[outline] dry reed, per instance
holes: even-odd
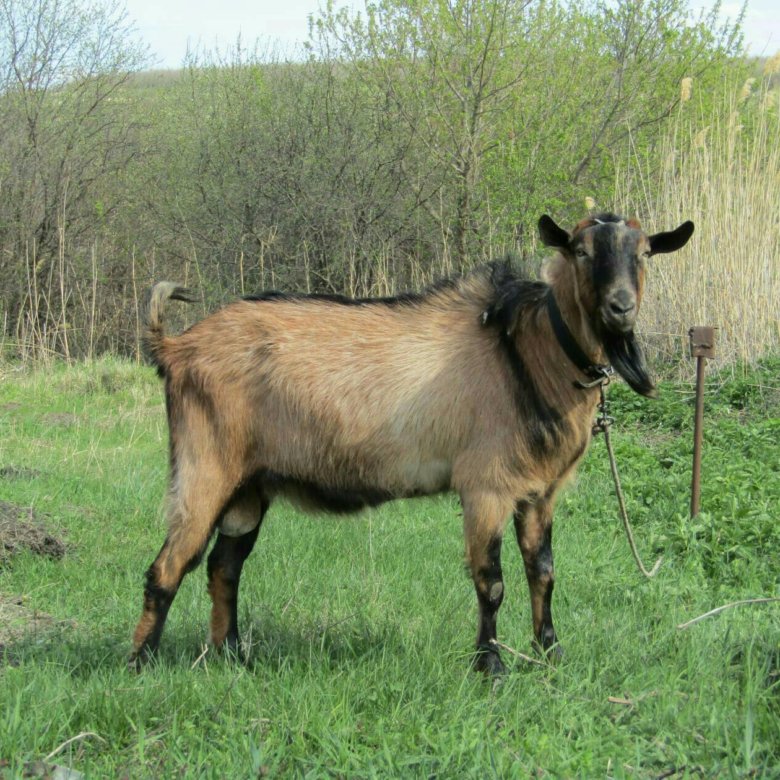
[[[619,170],[616,200],[624,211],[646,215],[651,230],[664,228],[689,217],[696,223],[696,233],[689,246],[673,257],[656,259],[642,317],[648,348],[655,358],[677,360],[684,355],[688,328],[693,325],[717,326],[718,362],[731,365],[751,362],[780,348],[780,228],[780,114],[767,78],[726,94],[715,110],[706,111],[692,101],[681,106],[660,150],[660,168],[641,167],[635,154]]]

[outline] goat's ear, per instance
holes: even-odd
[[[544,245],[555,248],[564,249],[569,247],[571,239],[571,235],[565,230],[559,227],[552,218],[545,214],[539,220],[538,227],[541,240]]]
[[[657,233],[649,237],[651,249],[651,254],[666,253],[677,251],[687,243],[694,231],[694,224],[690,221],[686,221],[673,231]]]

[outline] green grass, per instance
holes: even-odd
[[[710,384],[701,516],[688,521],[692,406],[687,388],[664,386],[660,402],[644,401],[620,385],[612,388],[615,446],[640,549],[648,562],[662,552],[666,559],[656,580],[646,581],[636,572],[620,526],[603,443],[596,439],[575,483],[558,502],[555,538],[557,578],[553,613],[566,656],[554,669],[517,662],[498,687],[468,669],[477,620],[473,586],[463,570],[459,505],[454,497],[394,503],[356,518],[307,517],[275,504],[244,572],[239,624],[252,649],[247,667],[203,652],[209,607],[203,567],[187,577],[171,610],[158,659],[138,676],[125,670],[130,637],[141,608],[142,576],[165,537],[161,505],[166,479],[166,432],[161,388],[151,369],[105,360],[92,365],[25,374],[0,365],[0,466],[17,469],[0,478],[0,500],[32,508],[69,546],[59,562],[24,553],[0,570],[0,596],[23,596],[25,606],[56,618],[7,644],[0,672],[0,773],[13,776],[86,731],[48,762],[72,767],[90,777],[530,777],[647,777],[742,776],[780,777],[780,609],[777,604],[738,607],[679,631],[677,624],[731,600],[780,594],[780,401],[780,365],[775,360],[743,379]],[[523,652],[532,653],[528,595],[518,548],[509,535],[503,549],[507,594],[499,618],[499,640]]]

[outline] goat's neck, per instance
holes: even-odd
[[[575,384],[576,380],[585,381],[589,380],[571,361],[556,337],[546,306],[539,306],[535,311],[527,313],[522,326],[517,332],[516,346],[538,389],[551,405],[567,414],[577,409],[589,431],[590,418],[599,398],[599,387],[583,389]],[[589,324],[575,290],[571,285],[558,278],[551,286],[564,321],[578,344],[594,365],[604,364],[606,360],[603,350]]]
[[[591,325],[591,321],[581,297],[575,271],[569,266],[556,278],[552,282],[551,287],[563,319],[571,334],[587,357],[595,364],[604,364],[607,360],[602,346]]]

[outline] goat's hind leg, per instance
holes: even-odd
[[[142,615],[133,635],[133,651],[128,662],[131,668],[138,669],[157,649],[169,609],[184,576],[198,565],[214,529],[215,523],[230,495],[227,479],[216,469],[202,470],[187,483],[170,492],[168,505],[169,529],[167,537],[159,553],[147,572]]]
[[[208,579],[208,589],[212,602],[210,629],[212,645],[237,655],[241,652],[238,628],[238,593],[241,573],[244,562],[251,552],[257,538],[262,521],[270,503],[253,487],[247,487],[233,498],[222,519],[218,536],[207,561]]]

